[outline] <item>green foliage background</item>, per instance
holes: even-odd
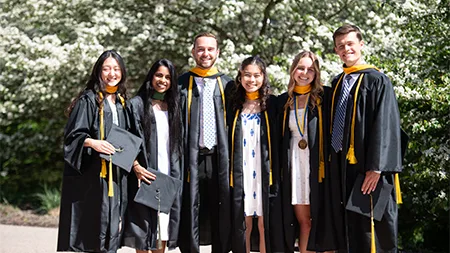
[[[339,59],[333,52],[332,31],[345,22],[356,24],[363,30],[365,45],[364,53],[366,61],[382,69],[394,82],[402,117],[402,126],[411,138],[401,181],[404,204],[400,206],[399,232],[402,248],[409,252],[449,252],[449,203],[448,198],[450,158],[450,89],[450,5],[449,0],[326,0],[322,1],[304,0],[215,0],[211,1],[101,0],[48,1],[36,0],[0,0],[0,199],[21,206],[39,207],[41,201],[35,193],[60,187],[63,164],[62,151],[62,133],[67,119],[64,115],[64,110],[75,95],[83,88],[95,60],[103,50],[113,48],[120,52],[126,61],[129,77],[130,95],[140,85],[152,62],[160,58],[168,58],[175,63],[179,72],[183,72],[193,65],[190,50],[193,36],[198,32],[211,31],[217,34],[221,41],[221,56],[217,66],[224,72],[234,76],[241,61],[247,56],[258,54],[269,64],[268,69],[275,94],[284,91],[288,80],[287,70],[294,55],[305,48],[314,52],[321,58],[323,82],[328,85],[331,78],[342,70]]]

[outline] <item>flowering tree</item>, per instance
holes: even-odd
[[[66,121],[64,111],[74,96],[84,87],[94,62],[103,50],[114,48],[124,57],[127,67],[131,94],[140,85],[153,61],[164,57],[174,62],[180,73],[193,66],[190,51],[194,34],[204,31],[212,31],[220,38],[221,55],[217,66],[224,72],[235,77],[240,63],[247,56],[257,54],[266,61],[274,93],[278,94],[286,89],[289,77],[287,71],[294,55],[303,50],[311,50],[320,57],[323,83],[328,86],[331,78],[342,70],[341,63],[333,51],[332,32],[344,22],[356,24],[363,30],[365,43],[364,53],[366,61],[382,69],[393,81],[399,101],[402,118],[402,126],[410,135],[410,145],[401,179],[404,203],[400,208],[400,228],[401,242],[405,248],[421,247],[439,252],[449,251],[447,246],[442,243],[448,236],[448,205],[447,184],[450,165],[449,129],[449,56],[449,0],[365,0],[361,1],[347,0],[322,1],[302,0],[251,0],[177,1],[135,0],[131,1],[103,0],[50,1],[38,0],[3,0],[0,9],[0,141],[2,149],[0,153],[0,197],[18,204],[33,201],[28,193],[35,192],[43,183],[58,187],[61,181],[63,128]]]

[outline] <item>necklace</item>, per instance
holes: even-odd
[[[302,125],[299,121],[299,119],[297,111],[298,110],[297,105],[297,97],[299,96],[295,96],[294,98],[295,116],[297,125],[300,135],[302,138],[298,143],[299,148],[302,149],[306,149],[308,145],[308,144],[305,138],[304,137],[304,131],[306,122],[306,118],[308,110],[309,94],[308,92],[304,108],[303,119]]]

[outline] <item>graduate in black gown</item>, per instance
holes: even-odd
[[[278,100],[279,112],[279,119],[281,131],[281,143],[280,162],[282,170],[283,218],[285,232],[286,252],[293,252],[296,235],[299,235],[298,240],[300,252],[311,252],[331,250],[326,244],[327,239],[322,231],[328,230],[326,220],[331,214],[323,207],[323,180],[327,176],[328,165],[326,161],[327,153],[328,131],[327,105],[329,90],[321,84],[320,69],[318,58],[313,52],[303,51],[294,58],[290,68],[290,79],[286,93],[280,95]]]
[[[203,33],[195,36],[192,54],[197,66],[179,77],[179,81],[184,132],[184,162],[183,171],[184,175],[182,208],[180,225],[179,246],[181,252],[189,252],[198,253],[201,245],[212,245],[212,252],[217,253],[228,252],[230,243],[230,198],[229,175],[229,161],[226,122],[226,90],[229,82],[233,82],[231,78],[218,71],[214,64],[219,54],[218,41],[212,33]]]
[[[136,96],[129,100],[128,107],[131,124],[131,132],[143,139],[142,151],[134,163],[133,170],[129,177],[129,200],[124,236],[124,246],[135,248],[137,253],[148,252],[156,252],[163,253],[166,247],[174,250],[177,246],[181,205],[181,192],[173,191],[176,197],[169,214],[160,213],[158,222],[157,210],[152,209],[133,200],[141,184],[141,180],[150,183],[158,178],[146,168],[151,168],[177,179],[182,179],[181,163],[182,155],[182,129],[176,71],[174,66],[168,59],[162,59],[154,62]],[[158,250],[158,240],[163,243]],[[157,230],[159,225],[161,233]]]
[[[277,146],[276,111],[275,96],[270,95],[270,87],[265,62],[255,55],[244,60],[241,65],[228,101],[229,108],[227,116],[230,152],[230,185],[232,189],[232,199],[231,203],[232,217],[232,251],[236,253],[243,252],[249,253],[251,248],[260,252],[283,252],[283,237],[281,211],[281,197],[278,193],[279,177],[277,158],[278,150]]]
[[[339,248],[344,252],[397,252],[397,227],[398,205],[400,195],[398,177],[397,173],[402,172],[400,118],[398,106],[392,83],[387,76],[379,71],[376,67],[364,64],[361,53],[364,45],[361,32],[357,26],[346,24],[336,30],[333,36],[335,51],[343,62],[343,72],[334,78],[332,82],[331,133],[331,182],[332,186],[329,199],[331,204],[335,209],[336,216],[334,220],[336,229],[335,234]],[[368,201],[366,207],[369,211],[367,216],[346,209],[349,197],[354,187],[354,193],[362,193]],[[378,194],[381,188],[390,188],[386,196],[378,201],[385,202],[382,207],[374,209],[380,212],[381,220],[370,219],[375,215],[370,215],[371,203],[370,199]],[[354,186],[357,179],[362,177],[362,184]],[[358,206],[362,204],[357,201],[351,204]],[[378,204],[373,202],[373,206]]]
[[[57,251],[95,252],[116,252],[120,245],[122,234],[122,224],[127,203],[127,180],[128,172],[124,169],[110,164],[98,155],[115,153],[115,147],[105,140],[114,124],[121,128],[128,128],[125,106],[126,92],[126,71],[123,58],[113,50],[109,50],[102,53],[95,64],[86,87],[71,104],[68,109],[69,118],[64,133],[64,155],[65,165],[63,177]]]

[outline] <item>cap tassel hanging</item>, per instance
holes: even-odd
[[[372,195],[370,194],[371,212],[371,253],[376,253],[376,249],[375,234],[375,229],[373,213],[373,202]]]
[[[397,174],[395,174],[394,178],[394,182],[396,194],[396,200],[397,204],[401,204],[403,203],[402,200],[400,185],[399,179],[399,175]]]

